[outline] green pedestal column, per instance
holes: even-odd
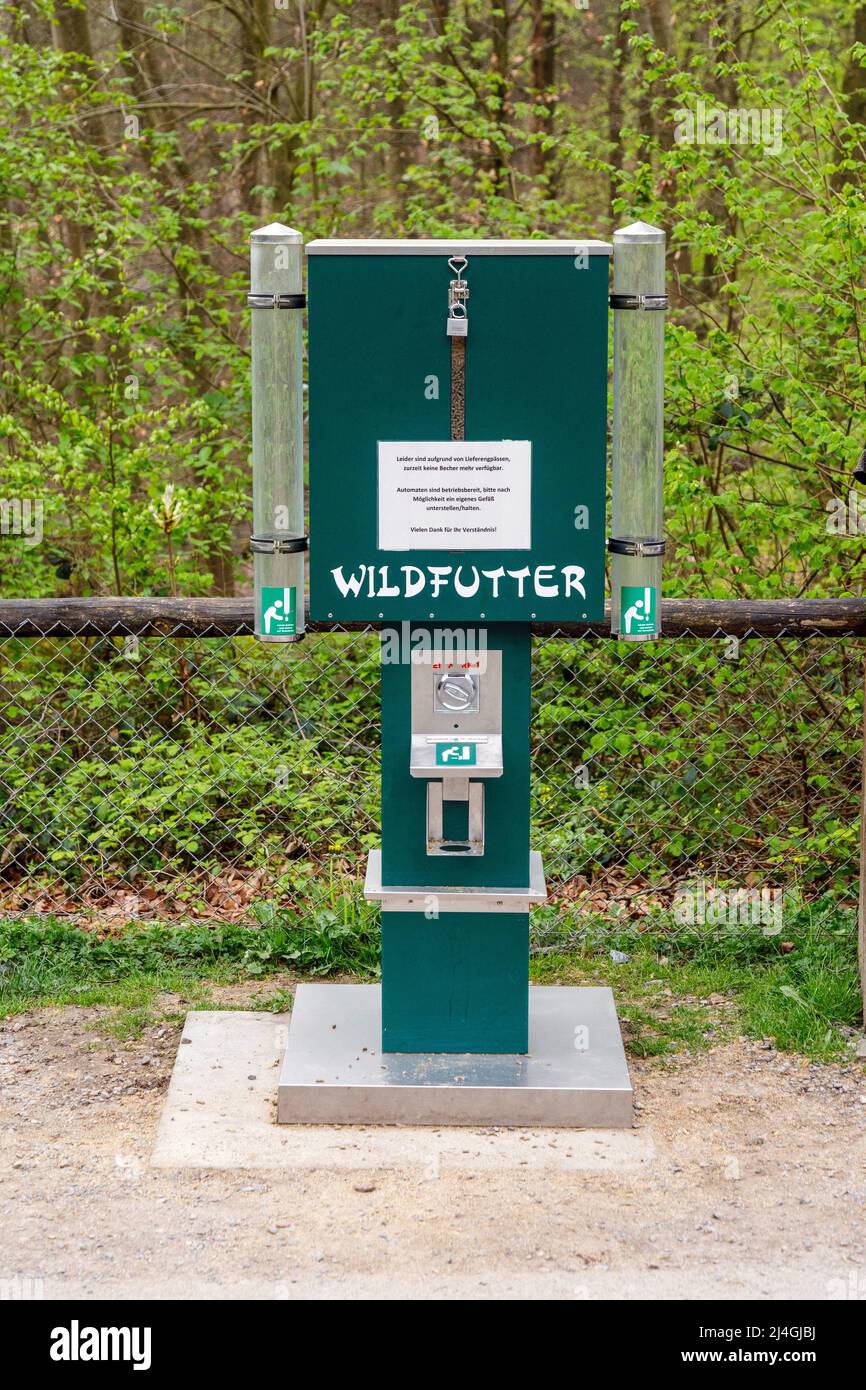
[[[383,912],[382,917],[382,1049],[387,1052],[526,1053],[528,1046],[528,913],[445,913],[432,919],[419,912]]]
[[[492,624],[482,630],[488,650],[502,652],[502,702],[503,774],[485,781],[485,847],[482,856],[426,854],[426,779],[409,775],[411,726],[410,702],[411,664],[395,660],[382,667],[382,880],[385,887],[410,887],[424,894],[424,912],[382,911],[383,958],[382,963],[383,1050],[409,1052],[525,1052],[527,1047],[528,971],[528,912],[438,912],[437,889],[527,887],[529,883],[529,778],[530,634],[525,624]],[[458,803],[445,807],[454,824],[447,830],[458,839],[465,831],[466,806]],[[395,651],[393,639],[384,633],[383,650]],[[418,625],[409,630],[411,644]],[[444,716],[443,733],[450,731]]]

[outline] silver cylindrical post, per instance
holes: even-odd
[[[663,541],[663,370],[665,290],[665,233],[640,221],[614,233],[612,310],[614,314],[614,363],[612,445],[612,524],[608,546],[611,556],[611,632],[627,641],[647,641],[659,635]]]
[[[303,408],[303,240],[301,234],[276,222],[251,233],[251,305],[253,521],[252,547],[255,591],[255,634],[266,642],[292,642],[301,639],[305,626],[305,552]]]

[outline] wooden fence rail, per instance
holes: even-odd
[[[95,637],[107,635],[156,635],[176,637],[249,635],[253,630],[253,598],[76,598],[0,601],[0,637]],[[746,640],[814,635],[866,637],[866,598],[748,601],[744,600],[665,599],[662,603],[662,638],[735,636]],[[608,617],[603,623],[531,624],[534,636],[610,636]],[[360,630],[379,624],[310,622],[309,631]]]

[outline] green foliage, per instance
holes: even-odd
[[[798,1052],[820,1061],[849,1059],[853,1039],[862,1021],[857,959],[856,912],[829,895],[810,904],[789,900],[779,929],[741,923],[684,927],[663,911],[642,920],[588,918],[569,908],[535,910],[533,932],[536,954],[532,964],[532,978],[541,982],[608,984],[615,990],[619,1008],[629,1027],[629,1048],[637,1055],[659,1055],[684,1050],[695,1051],[737,1035],[770,1040],[779,1050]],[[618,951],[629,958],[615,963],[610,951]]]
[[[129,84],[115,73],[99,88],[76,56],[0,37],[0,276],[3,292],[0,434],[6,445],[2,495],[45,500],[44,545],[23,543],[0,550],[0,580],[5,596],[43,596],[57,592],[137,594],[208,591],[214,555],[231,547],[231,520],[248,506],[244,457],[236,442],[247,434],[244,354],[235,337],[229,308],[239,301],[243,276],[215,266],[195,232],[196,186],[178,187],[168,196],[158,171],[161,141],[152,137],[146,166],[133,158],[123,135]],[[172,479],[183,487],[186,502],[177,575],[169,578],[163,537],[148,507]]]
[[[759,870],[764,881],[849,882],[856,861],[861,699],[858,650],[822,643],[821,650],[766,643],[744,643],[729,652],[724,641],[688,642],[622,650],[605,644],[550,641],[536,644],[533,722],[536,816],[549,873],[563,876],[623,864],[635,875],[659,880],[674,870],[681,876],[720,872],[731,878]],[[575,779],[576,769],[583,770],[585,784]]]
[[[859,535],[843,536],[827,524],[833,497],[847,501],[851,469],[866,441],[859,425],[864,377],[862,350],[866,224],[862,179],[865,129],[851,118],[841,95],[843,77],[852,91],[866,86],[857,49],[844,67],[838,24],[850,19],[851,8],[831,11],[813,3],[749,6],[754,38],[744,50],[719,7],[703,6],[711,42],[690,45],[687,64],[662,51],[637,23],[631,41],[656,102],[680,127],[685,112],[767,113],[766,139],[651,144],[633,129],[623,137],[641,155],[620,181],[615,207],[624,214],[636,208],[670,228],[678,309],[669,328],[667,351],[667,507],[679,593],[766,598],[863,590],[863,546]]]
[[[315,890],[298,913],[289,913],[273,904],[264,903],[257,906],[255,916],[265,930],[263,942],[257,939],[244,956],[244,966],[249,975],[266,975],[276,967],[292,969],[315,977],[344,972],[370,977],[379,974],[379,909],[363,900],[358,883],[351,886],[343,885],[343,895],[338,897],[331,893],[329,902],[322,902]]]
[[[827,505],[847,500],[849,472],[861,449],[866,241],[862,172],[866,150],[864,49],[853,41],[852,2],[749,0],[735,11],[712,0],[675,0],[651,7],[623,0],[598,13],[551,5],[507,7],[338,0],[321,13],[290,5],[265,13],[237,39],[224,6],[139,12],[139,28],[110,25],[83,56],[61,24],[52,43],[41,0],[0,36],[0,343],[0,429],[7,447],[3,495],[45,498],[46,544],[0,547],[0,583],[5,594],[206,592],[230,587],[247,555],[236,523],[249,514],[247,330],[243,301],[247,233],[254,222],[280,217],[311,235],[601,235],[640,215],[669,229],[673,302],[667,345],[668,592],[766,597],[862,590],[862,539],[828,529]],[[173,563],[149,507],[171,482],[185,502]],[[747,121],[720,140],[694,126],[699,111]],[[182,93],[159,100],[142,76],[170,64],[172,78],[154,89]],[[185,99],[204,75],[211,95],[205,103]],[[82,27],[101,25],[102,15],[84,3]]]
[[[0,748],[7,769],[0,801],[7,870],[45,870],[70,883],[96,874],[205,872],[236,861],[250,868],[266,866],[273,880],[297,857],[359,854],[374,841],[375,795],[370,776],[376,737],[375,642],[309,637],[302,665],[279,649],[244,640],[208,640],[183,646],[182,668],[172,644],[143,644],[129,654],[122,640],[86,643],[7,643],[0,645],[0,689],[7,698],[0,724]],[[315,672],[332,667],[341,640],[347,652],[325,698]]]
[[[799,1052],[821,1061],[846,1058],[860,1017],[854,913],[828,898],[809,907],[795,906],[787,913],[781,934],[768,934],[759,927],[683,929],[664,913],[638,924],[582,917],[566,905],[534,912],[532,978],[545,983],[602,983],[614,986],[633,1055],[662,1057],[681,1050],[697,1051],[738,1034],[771,1039],[780,1050]],[[378,975],[379,937],[376,911],[362,900],[357,886],[335,879],[298,908],[258,907],[258,927],[148,924],[128,925],[108,934],[87,931],[52,918],[0,922],[0,1013],[8,1014],[49,1003],[112,1004],[122,1006],[114,1031],[126,1036],[148,1022],[157,993],[171,990],[197,1000],[206,981],[258,980],[282,973],[311,977],[338,974],[370,979]],[[290,996],[282,986],[262,1002],[280,1012],[290,1007]],[[611,959],[612,949],[629,957],[618,964]]]
[[[343,974],[372,978],[378,973],[379,935],[377,914],[351,888],[339,902],[314,892],[302,908],[276,910],[265,903],[258,908],[260,926],[131,924],[110,933],[97,933],[48,917],[0,921],[0,1014],[14,1013],[41,1003],[100,1003],[107,997],[115,1000],[110,987],[121,985],[139,992],[142,1009],[157,989],[182,991],[197,980],[257,979],[280,971],[315,976]]]
[[[310,635],[298,649],[273,648],[246,638],[177,642],[148,639],[130,647],[121,640],[0,642],[0,826],[4,880],[84,885],[134,882],[170,885],[173,897],[191,906],[202,882],[230,867],[260,875],[260,892],[292,892],[335,859],[358,864],[378,838],[379,671],[375,636]],[[554,883],[617,868],[646,883],[714,876],[800,884],[810,897],[830,883],[843,890],[856,871],[860,728],[859,655],[853,644],[743,643],[739,659],[727,661],[718,641],[626,649],[589,640],[577,644],[554,639],[536,643],[533,717],[534,839]],[[587,772],[588,785],[576,782],[576,768]]]

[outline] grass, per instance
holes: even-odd
[[[613,988],[632,1055],[665,1057],[682,1051],[695,1052],[736,1035],[774,1039],[777,1047],[820,1061],[845,1059],[860,1021],[855,910],[828,899],[787,909],[781,931],[769,936],[760,926],[682,927],[664,912],[635,922],[580,918],[572,907],[546,907],[533,914],[532,981],[553,984],[606,984]],[[284,972],[305,978],[342,975],[374,980],[380,967],[377,910],[365,903],[356,884],[337,881],[316,889],[303,912],[261,903],[256,911],[258,926],[132,923],[108,932],[82,929],[52,917],[0,922],[0,1014],[8,1015],[44,1005],[107,1005],[113,1011],[100,1027],[116,1036],[136,1036],[153,1018],[162,994],[178,995],[184,1005],[208,1006],[212,987],[241,981],[258,982]],[[280,1011],[290,1007],[291,996],[283,986],[255,1005]]]
[[[728,1037],[772,1038],[780,1050],[800,1053],[816,1061],[842,1060],[850,1054],[852,1035],[862,1026],[858,976],[856,911],[827,898],[811,904],[787,906],[781,929],[770,935],[759,925],[681,927],[665,912],[636,923],[577,923],[567,912],[554,915],[548,907],[535,927],[541,950],[532,962],[531,977],[538,982],[604,984],[612,988],[628,1032],[629,1051],[640,1056],[699,1050]],[[611,957],[611,950],[629,957],[617,964]]]
[[[341,974],[373,979],[378,975],[379,937],[376,911],[363,900],[355,883],[335,881],[314,887],[303,912],[278,909],[266,902],[256,907],[257,926],[147,923],[130,923],[107,931],[81,928],[52,916],[0,921],[0,1015],[11,1015],[36,1007],[55,1005],[109,1006],[114,1012],[101,1028],[115,1036],[135,1036],[154,1017],[159,995],[172,994],[194,1007],[208,1007],[213,986],[259,981],[283,971],[309,978]],[[279,989],[255,1005],[280,1011],[291,1006],[291,996]]]

